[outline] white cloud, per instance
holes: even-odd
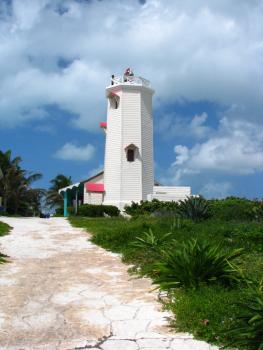
[[[64,144],[64,146],[55,153],[55,157],[63,160],[80,161],[89,161],[93,156],[95,152],[95,149],[93,145],[89,144],[88,144],[84,146],[77,146],[73,144],[68,142],[68,143]]]
[[[17,73],[12,79],[3,81],[2,85],[3,93],[7,96],[3,99],[0,99],[0,109],[2,113],[0,117],[0,126],[12,126],[18,122],[22,122],[25,120],[38,119],[39,113],[35,114],[34,110],[40,110],[39,106],[56,104],[63,109],[71,112],[79,117],[73,120],[74,124],[85,129],[91,129],[95,128],[93,114],[97,114],[101,107],[100,102],[101,98],[99,88],[99,81],[104,80],[107,75],[104,71],[90,66],[85,62],[75,60],[69,67],[64,69],[59,72],[45,73],[37,68],[30,68]],[[92,102],[90,108],[87,103],[91,98]]]
[[[190,124],[190,129],[191,129],[193,134],[197,136],[199,138],[203,138],[207,136],[210,130],[210,128],[209,127],[204,125],[208,117],[207,113],[203,113],[200,115],[195,115],[192,120]]]
[[[250,112],[250,119],[261,120],[263,90],[262,85],[263,46],[262,42],[263,30],[261,25],[263,9],[261,0],[248,1],[242,0],[217,0],[210,2],[203,0],[188,0],[183,2],[178,0],[149,0],[142,7],[137,1],[131,0],[122,1],[118,0],[104,1],[78,2],[71,0],[13,0],[12,15],[2,6],[4,12],[0,24],[1,35],[0,52],[0,127],[14,126],[36,118],[30,111],[52,104],[73,114],[73,122],[75,126],[94,131],[106,108],[104,89],[111,73],[119,73],[127,66],[131,65],[137,73],[151,80],[156,91],[156,103],[166,103],[183,99],[192,101],[205,100],[213,101],[228,106],[238,106],[239,111]],[[207,131],[203,128],[205,120],[198,117],[192,126],[201,139]],[[60,68],[57,63],[60,58],[70,61],[68,68]],[[236,113],[232,118],[241,118]]]
[[[171,168],[173,169],[173,177],[175,181],[182,181],[184,176],[191,174],[214,172],[224,174],[245,175],[252,174],[263,169],[263,131],[255,124],[243,121],[230,121],[226,118],[222,118],[219,129],[215,132],[213,136],[202,143],[197,143],[191,149],[181,145],[176,145],[174,149],[176,155],[176,159]]]
[[[186,146],[178,145],[174,147],[174,152],[175,152],[177,156],[176,157],[176,162],[175,160],[174,165],[180,165],[186,163],[189,158],[189,151],[187,147]]]

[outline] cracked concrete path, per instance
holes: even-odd
[[[127,274],[127,266],[121,263],[120,257],[92,244],[88,239],[87,233],[80,229],[71,227],[67,220],[60,218],[43,219],[35,218],[0,218],[0,220],[9,224],[13,229],[9,236],[0,237],[0,251],[10,256],[10,263],[0,266],[0,349],[16,349],[59,350],[82,349],[121,350],[154,350],[161,349],[188,350],[208,350],[217,349],[204,342],[195,340],[188,334],[174,333],[169,329],[167,320],[169,314],[162,311],[155,292],[151,292],[152,287],[149,279],[137,279]]]

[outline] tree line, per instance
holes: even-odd
[[[11,215],[34,216],[39,216],[44,207],[55,208],[63,205],[63,198],[59,195],[58,190],[71,184],[73,184],[71,178],[60,174],[50,181],[51,185],[48,190],[41,188],[34,188],[32,185],[43,177],[41,173],[29,171],[23,168],[21,164],[22,160],[21,156],[12,157],[12,153],[11,150],[3,151],[0,150],[0,208],[1,212]]]

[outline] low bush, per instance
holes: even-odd
[[[142,201],[138,203],[133,202],[130,206],[125,206],[125,212],[130,215],[134,217],[142,215],[150,215],[155,217],[159,217],[180,216],[197,221],[208,218],[209,216],[209,202],[204,199],[204,198],[200,196],[198,197],[189,197],[185,200],[179,202],[163,202],[156,199],[149,201]]]
[[[156,236],[153,232],[151,228],[150,228],[148,232],[144,232],[144,233],[143,237],[136,237],[136,240],[131,244],[135,247],[142,249],[149,249],[154,250],[159,252],[165,244],[171,237],[172,236],[172,232],[167,233],[161,236]]]
[[[209,212],[210,206],[208,201],[202,197],[200,196],[196,196],[198,197],[191,196],[184,200],[180,201],[178,210],[181,215],[186,218],[190,219],[194,221],[198,221],[209,218]]]
[[[245,298],[244,302],[236,304],[241,308],[241,316],[238,316],[239,324],[234,326],[228,333],[231,339],[227,346],[243,346],[250,349],[257,350],[263,350],[263,279],[257,288],[256,286],[251,292],[251,296]]]
[[[153,201],[142,201],[139,203],[134,202],[130,205],[125,206],[125,212],[130,215],[134,217],[142,215],[148,215],[156,213],[156,216],[167,216],[174,215],[177,213],[178,209],[178,203],[174,202],[163,202],[156,199],[151,200]],[[161,215],[158,214],[160,213]]]
[[[79,206],[77,216],[96,217],[102,217],[105,215],[104,214],[114,217],[118,216],[120,212],[118,208],[114,206],[108,205],[97,205],[86,204]]]
[[[240,280],[241,275],[237,266],[233,264],[242,253],[242,249],[235,249],[227,252],[218,245],[212,243],[208,243],[201,240],[190,239],[189,241],[178,244],[175,244],[174,248],[170,249],[164,253],[162,258],[159,262],[155,264],[153,282],[161,287],[159,288],[165,290],[181,287],[190,288],[198,288],[201,284],[206,283],[208,284],[218,282],[228,286],[237,281]]]
[[[196,197],[192,196],[180,202],[163,202],[156,199],[152,201],[146,201],[138,203],[133,202],[131,205],[125,207],[125,212],[133,217],[137,217],[143,215],[151,215],[157,217],[180,216],[196,221],[200,221],[211,217],[214,219],[226,221],[259,221],[263,220],[263,203],[258,201],[250,200],[245,198],[229,197],[225,199],[215,200],[207,200],[200,196]]]
[[[117,207],[109,205],[99,205],[83,204],[78,207],[78,211],[77,214],[78,216],[89,217],[103,217],[104,215],[105,214],[114,217],[118,216],[120,213],[119,209]],[[64,212],[64,208],[57,208],[56,211],[56,216],[63,216]],[[68,207],[68,212],[70,216],[75,215],[75,211],[74,207]]]
[[[227,221],[258,221],[263,219],[263,207],[261,202],[249,200],[245,198],[230,197],[220,200],[212,200],[208,201],[210,205],[210,215],[214,218]]]

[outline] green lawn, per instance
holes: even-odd
[[[10,226],[2,222],[0,222],[0,237],[8,234],[11,228]],[[4,263],[5,261],[6,263],[6,256],[4,254],[0,253],[0,264]]]
[[[123,261],[135,265],[134,271],[153,277],[153,265],[160,260],[160,252],[155,249],[144,249],[134,245],[137,237],[145,237],[144,233],[152,229],[155,237],[161,241],[164,234],[168,232],[173,233],[162,246],[163,250],[173,249],[173,245],[180,244],[194,238],[211,243],[220,244],[225,251],[240,248],[244,249],[243,255],[238,259],[245,277],[251,281],[261,281],[263,268],[263,224],[258,222],[229,222],[212,219],[196,223],[189,220],[181,220],[177,222],[172,218],[152,218],[148,216],[142,216],[128,221],[121,218],[93,218],[71,217],[70,221],[74,226],[86,228],[92,235],[92,241],[106,249],[122,254]],[[251,292],[247,284],[242,282],[229,288],[218,284],[205,285],[197,289],[178,289],[169,293],[170,302],[165,306],[177,315],[172,324],[177,330],[191,332],[198,338],[217,344],[225,344],[232,338],[225,332],[237,323],[237,317],[241,315],[241,310],[237,302],[242,302]]]

